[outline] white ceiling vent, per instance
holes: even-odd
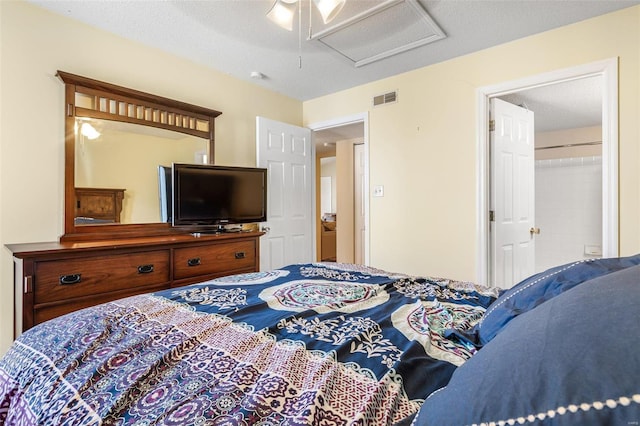
[[[310,36],[310,40],[317,40],[354,63],[354,67],[360,67],[436,41],[445,38],[445,34],[417,0],[388,0],[320,32]]]
[[[374,96],[373,101],[373,106],[377,106],[397,102],[397,91],[392,91],[394,92],[390,92],[380,95]]]

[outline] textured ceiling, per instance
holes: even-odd
[[[302,1],[301,27],[303,38],[300,47],[297,20],[292,33],[280,28],[264,17],[273,0],[71,0],[28,0],[45,8],[130,39],[161,49],[300,100],[306,100],[421,67],[619,9],[640,4],[639,0],[405,0],[419,4],[445,34],[445,38],[360,67],[318,40],[307,40],[309,29],[309,1]],[[312,15],[312,34],[317,34],[385,2],[380,0],[347,0],[344,9],[328,27],[320,23],[316,14]],[[383,20],[384,24],[370,32],[377,37],[391,36],[404,30],[403,22]],[[255,71],[262,73],[264,79],[252,79],[250,74]]]
[[[535,132],[542,132],[585,127],[600,126],[602,122],[602,77],[588,77],[540,87],[502,96],[500,98],[510,103],[524,107],[534,112],[535,126]]]
[[[309,30],[309,1],[300,2],[302,12],[291,33],[280,28],[264,17],[273,0],[55,0],[27,0],[47,9],[135,41],[158,48],[299,100],[306,100],[425,66],[530,35],[620,9],[640,4],[640,0],[348,0],[340,15],[326,27],[316,14],[312,14]],[[501,97],[512,103],[525,105],[536,113],[536,132],[599,125],[601,120],[601,96],[599,79],[593,77],[534,89]],[[413,34],[407,39],[407,27],[421,24],[420,20],[409,22],[404,17],[406,10],[394,15],[377,15],[366,23],[352,26],[352,32],[338,32],[340,47],[336,50],[317,37],[341,26],[372,10],[402,7],[404,2],[420,9],[446,37],[366,65],[358,66],[344,54],[376,55],[406,37],[408,44],[417,37]],[[316,133],[315,139],[321,144],[329,140],[349,139],[360,136],[361,128],[350,126]],[[412,33],[427,34],[431,30],[420,27]],[[251,72],[260,72],[264,79],[251,78]],[[303,38],[299,39],[299,24]],[[310,31],[313,39],[307,40]]]

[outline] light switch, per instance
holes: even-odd
[[[383,197],[384,195],[384,187],[381,185],[377,185],[379,186],[374,186],[373,191],[373,196],[376,197]]]

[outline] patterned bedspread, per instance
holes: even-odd
[[[454,369],[475,353],[476,348],[464,339],[464,332],[474,326],[497,295],[493,290],[447,279],[410,277],[354,265],[327,263],[293,265],[279,270],[232,276],[160,292],[128,298],[68,314],[27,330],[0,361],[0,424],[137,425],[161,424],[172,425],[371,425],[402,424],[413,417],[427,396],[447,383]]]

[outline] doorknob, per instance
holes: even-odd
[[[534,234],[540,234],[540,228],[531,227],[529,231],[531,236],[533,237]]]

